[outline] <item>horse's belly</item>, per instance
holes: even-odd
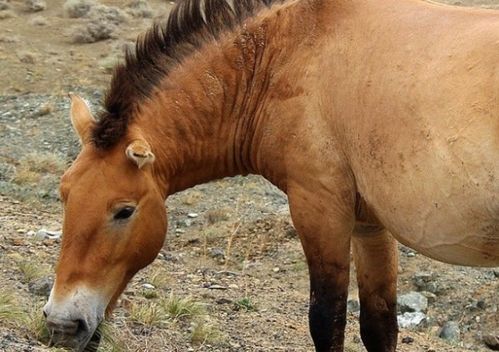
[[[374,172],[368,172],[359,178],[359,190],[376,214],[379,220],[400,242],[434,259],[454,264],[478,266],[499,266],[499,164],[489,158],[487,163],[473,167],[455,163],[439,164],[438,155],[434,154],[423,160],[412,161],[418,168],[409,169],[412,165],[406,161],[406,172],[402,173],[394,167],[390,170],[380,168]]]
[[[440,197],[438,191],[416,195],[411,199],[406,199],[407,206],[397,207],[398,200],[393,201],[394,206],[391,210],[385,207],[379,212],[381,220],[399,241],[434,259],[454,264],[478,266],[499,266],[499,194],[471,194],[460,188],[461,195],[456,192],[450,197]],[[391,202],[387,200],[385,204],[387,205]]]

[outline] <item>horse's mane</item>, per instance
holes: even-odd
[[[216,39],[225,31],[233,30],[249,17],[253,16],[260,10],[282,0],[180,0],[172,10],[164,27],[154,23],[152,28],[147,31],[145,35],[136,41],[135,53],[127,49],[124,62],[115,68],[110,87],[106,94],[104,102],[104,109],[93,131],[93,142],[98,148],[105,149],[113,147],[124,136],[135,109],[140,100],[149,97],[153,89],[167,76],[171,69],[208,42]]]

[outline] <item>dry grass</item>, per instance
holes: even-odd
[[[16,295],[8,289],[0,288],[0,321],[8,326],[16,327],[22,324],[25,320],[25,314],[20,308],[19,304],[16,299]]]
[[[200,303],[195,301],[190,297],[181,298],[176,296],[172,293],[168,298],[164,300],[160,303],[170,319],[175,320],[187,317],[194,317],[206,314],[205,306]]]
[[[129,310],[130,320],[136,323],[149,327],[163,327],[168,321],[164,310],[161,305],[156,302],[152,301],[146,301],[144,302],[135,302],[130,305]]]
[[[61,175],[66,168],[67,165],[63,158],[53,153],[46,153],[34,152],[24,156],[19,162],[16,168],[16,172],[13,181],[15,183],[21,185],[37,183],[44,174]]]
[[[222,221],[226,221],[229,220],[229,210],[225,209],[211,209],[213,210],[208,210],[205,215],[207,219],[209,224],[214,224]]]
[[[27,260],[21,260],[16,262],[18,270],[22,273],[23,276],[21,280],[25,283],[30,283],[37,279],[44,277],[49,271],[46,266],[36,262]]]
[[[219,329],[207,322],[199,321],[194,323],[192,328],[191,335],[191,343],[195,345],[211,344],[215,344],[219,343],[223,341],[223,336]]]
[[[33,303],[30,307],[27,313],[25,313],[25,326],[28,331],[28,334],[37,340],[43,343],[47,343],[50,339],[50,334],[45,322],[42,311],[43,305],[42,303]]]

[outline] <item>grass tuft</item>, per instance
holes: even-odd
[[[38,263],[30,261],[25,260],[17,261],[18,270],[23,274],[22,281],[25,283],[30,283],[42,277],[47,273],[47,269],[43,266]]]
[[[18,326],[24,323],[25,319],[25,315],[23,311],[19,307],[19,305],[13,292],[0,290],[0,321],[7,325],[14,326]]]
[[[163,308],[167,314],[169,318],[175,321],[176,320],[186,317],[193,317],[203,315],[205,314],[205,308],[202,304],[195,301],[190,297],[181,298],[176,296],[172,293],[169,297],[161,302]]]
[[[191,343],[195,345],[210,344],[214,344],[222,342],[222,335],[220,331],[215,327],[209,323],[202,321],[198,321],[193,324],[191,335]]]
[[[256,305],[252,302],[250,298],[246,297],[245,297],[235,302],[235,306],[236,310],[243,310],[247,312],[251,311],[255,311],[257,310]]]
[[[136,303],[132,303],[129,309],[130,319],[134,322],[145,326],[152,327],[161,327],[165,325],[166,321],[165,311],[163,309],[158,303],[151,301],[146,301],[144,302]]]

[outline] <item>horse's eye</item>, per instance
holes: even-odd
[[[114,220],[121,220],[129,218],[134,212],[135,211],[135,207],[131,206],[126,206],[122,208],[117,212],[116,212],[114,216]]]

